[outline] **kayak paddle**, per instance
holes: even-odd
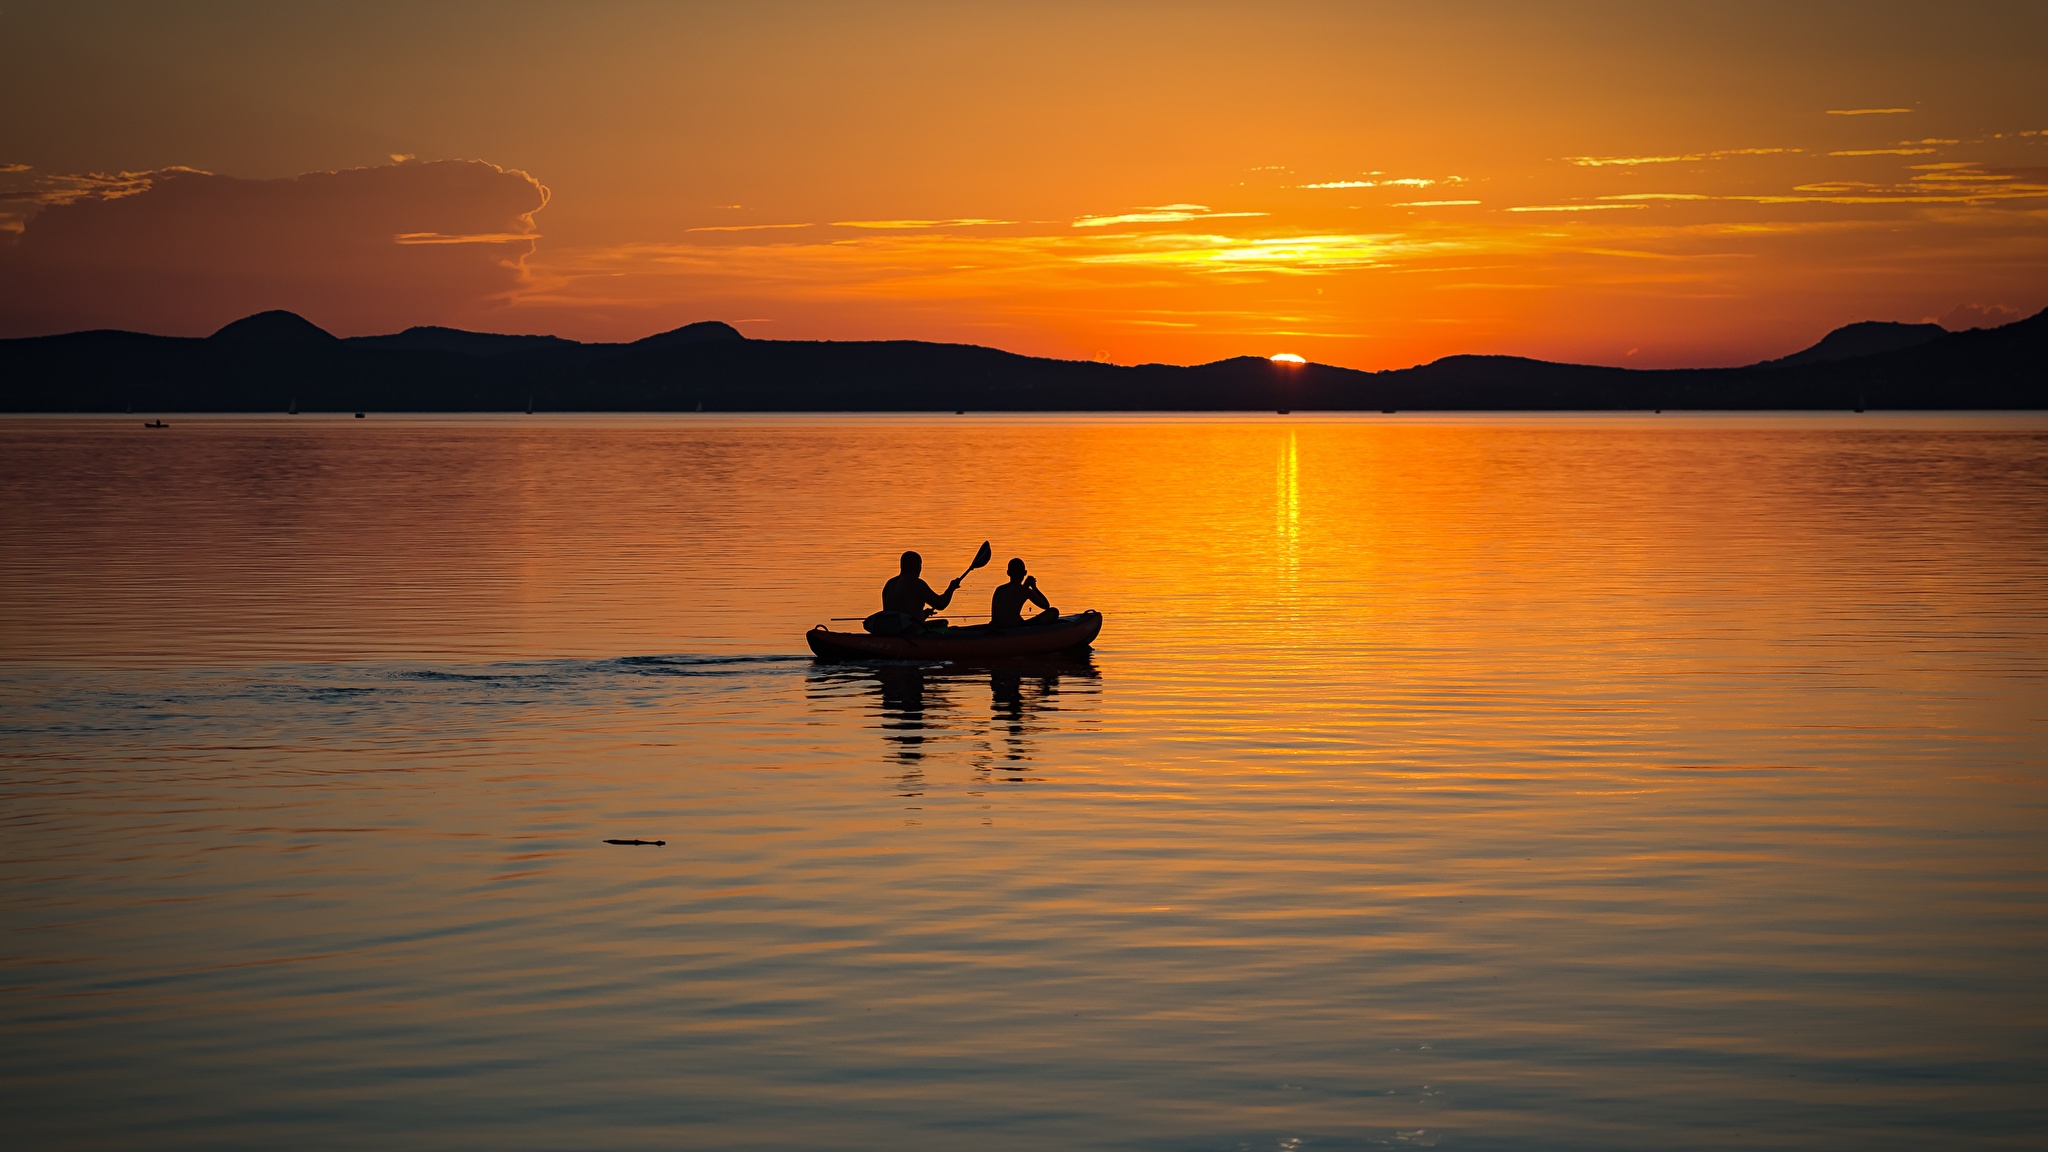
[[[990,542],[984,541],[967,570],[962,573],[960,580],[964,580],[967,575],[989,563],[992,555]]]

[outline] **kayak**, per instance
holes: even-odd
[[[1087,648],[1099,634],[1104,620],[1099,612],[1091,610],[1046,621],[1001,628],[984,625],[929,630],[914,635],[884,636],[860,632],[833,632],[820,623],[805,635],[812,652],[822,659],[932,659],[963,660],[1043,655]]]

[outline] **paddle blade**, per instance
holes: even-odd
[[[992,555],[990,542],[984,541],[977,552],[971,565],[969,571],[981,568],[989,563]]]

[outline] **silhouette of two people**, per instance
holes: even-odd
[[[901,635],[924,630],[927,620],[936,612],[947,610],[965,577],[954,578],[943,592],[936,591],[921,578],[922,558],[918,552],[908,550],[901,555],[899,574],[886,582],[882,591],[882,610],[866,618],[864,626],[868,632],[880,635]],[[1009,582],[998,587],[992,595],[990,627],[1000,628],[1026,624],[1021,612],[1028,603],[1042,609],[1030,622],[1058,616],[1019,557],[1008,562]]]

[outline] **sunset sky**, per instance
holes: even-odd
[[[1185,363],[1282,351],[1362,369],[1404,366],[1462,351],[1645,366],[1733,364],[1787,353],[1854,319],[1938,320],[1954,328],[2007,321],[2048,306],[2048,5],[2009,3],[650,4],[0,4],[0,337],[108,326],[197,335],[260,308],[287,307],[344,336],[428,324],[621,340],[715,317],[756,338],[956,340],[1062,357]]]

